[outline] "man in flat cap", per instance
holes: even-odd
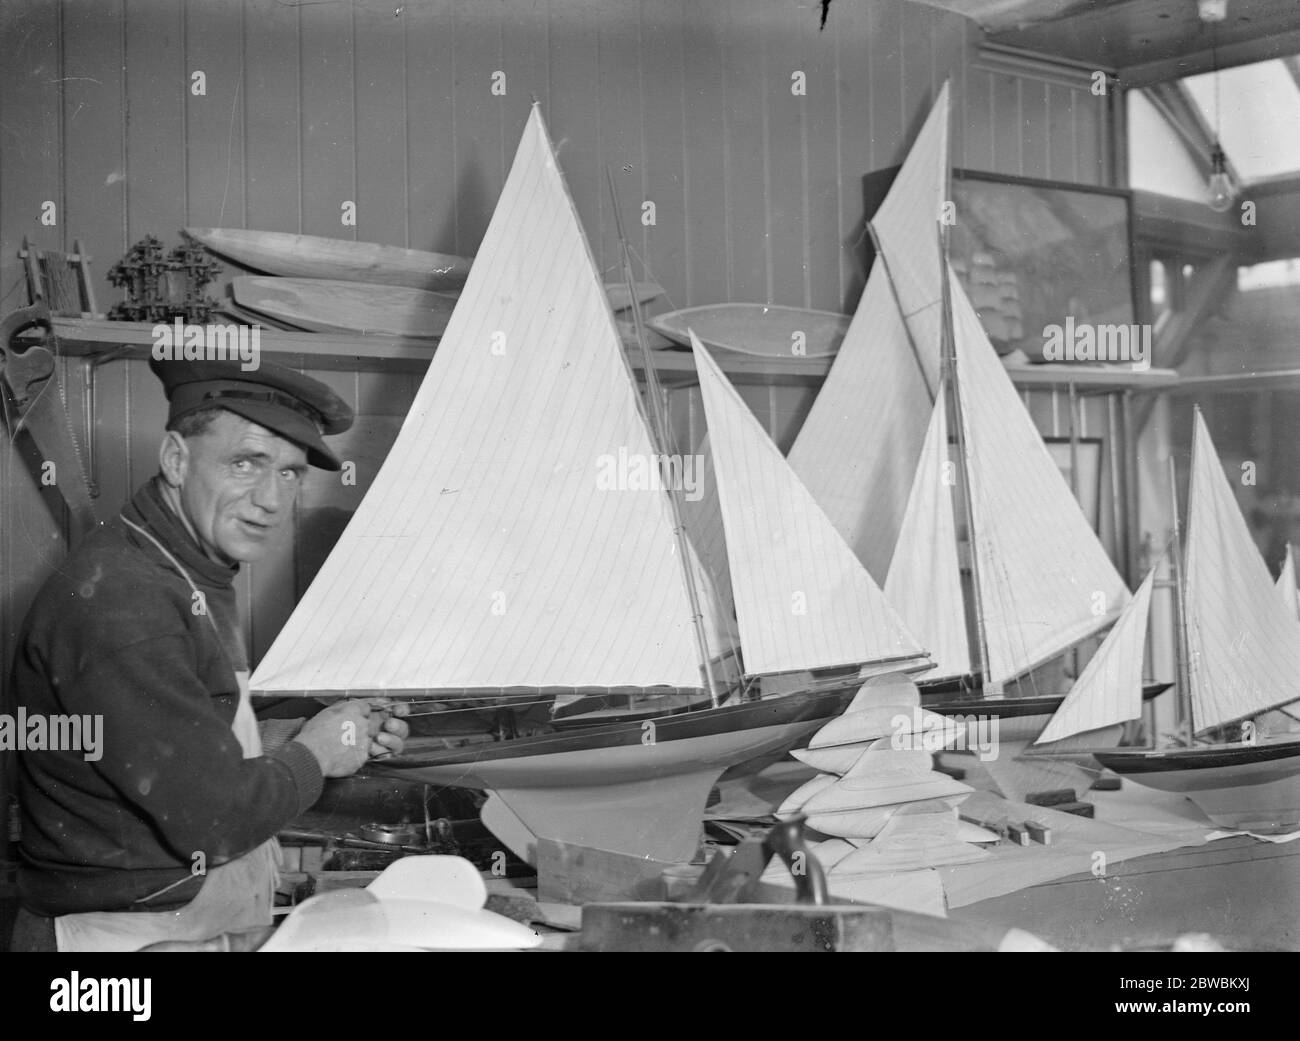
[[[373,754],[402,750],[405,708],[377,700],[338,701],[306,722],[294,739],[265,755],[248,694],[249,663],[241,640],[233,582],[241,564],[262,558],[287,522],[308,465],[336,471],[341,466],[321,437],[350,427],[352,412],[327,386],[290,370],[266,363],[250,373],[235,362],[153,361],[150,366],[163,382],[171,407],[157,476],[140,488],[120,515],[84,540],[38,594],[22,631],[13,676],[17,701],[29,715],[73,714],[103,721],[99,754],[48,750],[20,752],[18,793],[21,810],[20,908],[13,950],[135,950],[158,941],[199,940],[270,923],[278,831],[317,801],[325,778],[351,775]]]

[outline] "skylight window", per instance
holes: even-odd
[[[1215,106],[1215,80],[1217,75],[1219,98],[1218,128],[1223,149],[1240,178],[1247,183],[1300,171],[1300,89],[1284,58],[1189,77],[1183,80],[1212,134],[1216,125]]]

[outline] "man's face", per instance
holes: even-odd
[[[205,551],[229,564],[251,562],[265,556],[278,529],[289,516],[307,467],[305,451],[299,446],[238,415],[223,410],[201,435],[185,439],[190,455],[179,491],[183,511]]]

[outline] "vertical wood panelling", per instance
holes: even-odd
[[[908,4],[868,5],[868,38],[872,43],[869,65],[869,125],[871,170],[899,164],[904,156],[904,110],[912,99],[903,98],[900,92],[904,71],[904,57],[902,53],[903,26]]]
[[[243,220],[245,182],[244,159],[244,63],[242,55],[243,5],[237,0],[189,0],[184,9],[186,83],[196,70],[205,73],[205,94],[196,96],[186,87],[186,176],[187,224],[222,227]]]
[[[1023,172],[1021,158],[1023,129],[1021,121],[1020,88],[1022,82],[1019,78],[999,73],[992,76],[993,146],[993,165],[989,168],[994,172],[1020,176]]]
[[[1073,149],[1075,154],[1075,173],[1079,182],[1098,185],[1111,185],[1110,175],[1106,165],[1106,157],[1109,153],[1106,144],[1110,129],[1109,112],[1110,100],[1108,96],[1099,97],[1092,95],[1090,91],[1079,90],[1075,92]]]
[[[504,97],[498,98],[500,112],[499,129],[503,179],[512,161],[535,96],[544,115],[549,114],[549,18],[547,4],[537,4],[503,6],[500,24],[501,68],[507,73],[509,89]]]
[[[1048,176],[1056,180],[1076,181],[1074,138],[1074,114],[1077,92],[1070,88],[1053,84],[1047,84],[1047,121],[1048,149],[1047,162]]]
[[[680,146],[684,170],[685,224],[685,258],[681,269],[685,279],[685,301],[676,293],[680,307],[728,299],[726,198],[728,193],[725,164],[727,111],[722,50],[726,26],[721,4],[694,4],[686,0],[686,22],[682,31],[683,65],[688,74],[683,87],[683,138]]]
[[[447,186],[455,184],[458,165],[454,142],[454,41],[449,30],[451,0],[431,0],[427,3],[407,5],[402,12],[406,23],[405,51],[408,133],[406,243],[412,248],[451,253],[456,251],[456,223],[457,193]]]
[[[185,70],[182,21],[183,7],[178,4],[160,4],[152,0],[127,0],[124,25],[126,105],[125,114],[128,245],[152,233],[168,248],[175,244],[177,231],[186,221],[186,104],[188,77]]]
[[[910,144],[923,125],[938,87],[934,80],[935,47],[932,36],[934,20],[921,4],[904,4],[902,10],[900,54],[900,78],[897,86],[891,90],[900,103],[899,110],[901,137],[895,147],[895,162],[902,162]]]
[[[969,68],[965,80],[966,88],[962,101],[965,122],[961,150],[954,151],[953,162],[955,166],[980,170],[992,170],[997,168],[995,156],[996,144],[995,122],[993,114],[994,102],[994,75],[980,68]]]
[[[865,219],[862,180],[864,175],[878,168],[875,158],[871,113],[873,101],[871,72],[878,46],[862,47],[857,41],[878,39],[872,19],[873,5],[838,5],[828,15],[828,30],[836,33],[836,62],[840,86],[838,96],[838,166],[837,175],[840,209],[840,250],[837,258],[840,289],[838,309],[849,311],[855,306],[865,283]]]
[[[357,137],[356,99],[358,90],[353,17],[351,5],[302,5],[300,9],[299,80],[300,84],[301,190],[299,205],[303,233],[349,239],[367,240],[357,227],[343,224],[343,204],[349,202],[358,203],[357,167],[361,161]],[[357,225],[368,218],[357,205]],[[291,112],[294,106],[281,103],[281,107]],[[393,155],[392,167],[398,165],[399,156]]]
[[[658,223],[652,228],[635,223],[629,229],[630,240],[650,265],[650,274],[671,292],[672,299],[655,302],[655,310],[669,310],[686,306],[688,297],[682,290],[688,254],[687,239],[688,222],[685,168],[687,160],[681,145],[685,131],[686,77],[682,28],[683,0],[643,0],[640,6],[640,79],[642,99],[639,122],[642,141],[643,178],[640,196],[656,202]],[[634,261],[634,272],[639,278],[642,273]]]
[[[67,202],[63,220],[69,240],[80,237],[91,256],[97,304],[105,312],[120,292],[108,284],[106,272],[128,247],[126,222],[127,172],[123,17],[118,3],[89,0],[69,0],[63,4],[63,159],[63,195]],[[5,261],[12,258],[6,246]],[[9,150],[0,147],[0,157]]]
[[[805,168],[808,151],[808,123],[813,110],[832,105],[833,80],[818,77],[810,67],[809,52],[817,34],[817,18],[809,17],[810,9],[791,5],[766,29],[763,54],[767,97],[764,146],[768,157],[765,169],[767,238],[766,291],[763,300],[782,305],[808,306],[811,293],[811,264],[806,198]],[[829,251],[819,258],[817,268],[827,270],[835,255]],[[793,74],[802,75],[804,93],[795,95]]]
[[[766,19],[743,19],[744,0],[726,0],[728,16],[722,58],[725,80],[723,100],[726,107],[724,158],[726,189],[728,296],[730,300],[763,302],[767,297],[768,222],[766,160],[764,148],[764,126],[769,105],[767,78],[762,60]]]
[[[59,41],[59,9],[48,7],[6,7],[0,10],[0,37],[8,50],[0,74],[0,220],[3,224],[3,257],[0,261],[0,294],[5,309],[27,302],[20,261],[16,255],[24,233],[39,247],[60,248],[65,211],[61,173],[61,121],[59,84],[63,63]],[[17,631],[39,583],[62,558],[58,524],[49,516],[32,474],[33,461],[6,437],[0,454],[0,583],[0,690],[7,689],[7,672]],[[51,227],[40,224],[43,201],[56,203],[59,224]],[[0,793],[8,788],[14,757],[6,755],[0,763]],[[10,708],[0,699],[0,710]]]
[[[1019,82],[1020,88],[1021,122],[1021,176],[1047,178],[1051,176],[1049,160],[1049,114],[1047,102],[1048,84],[1040,80],[1022,78]]]
[[[490,219],[494,203],[504,183],[505,169],[502,152],[503,97],[492,92],[494,73],[505,73],[502,60],[500,24],[502,4],[454,4],[451,25],[454,44],[452,58],[455,70],[453,99],[455,146],[458,164],[454,184],[458,198],[455,253],[474,255]],[[504,86],[508,92],[511,83],[507,74]]]
[[[598,228],[588,234],[604,280],[620,280],[618,229],[608,184],[611,171],[615,183],[623,228],[635,248],[641,240],[644,169],[641,124],[641,60],[639,8],[632,4],[602,6],[599,21],[597,48],[599,73],[596,155],[600,158],[597,166]],[[656,225],[647,230],[657,230],[659,200],[654,198]],[[577,127],[566,128],[566,132],[579,132]],[[665,213],[664,220],[671,220],[671,213]]]
[[[406,35],[403,7],[388,0],[358,0],[355,7],[356,201],[358,205],[357,239],[405,244],[406,228],[408,162],[406,140],[412,117],[404,87],[406,78],[404,44]]]
[[[300,34],[299,17],[302,9],[265,0],[246,0],[243,19],[245,159],[245,211],[241,226],[283,232],[302,232],[304,208],[324,205],[320,198],[306,199],[302,192],[302,151],[303,141],[301,84],[299,72],[300,46],[307,34],[305,28]],[[339,224],[338,200],[333,200],[333,220],[325,233],[338,237],[351,238]]]
[[[548,121],[568,186],[583,224],[594,242],[598,242],[599,219],[605,194],[596,142],[599,126],[599,29],[593,10],[580,11],[565,4],[552,3],[549,39],[551,106]]]
[[[24,231],[50,249],[81,237],[93,253],[102,309],[121,299],[103,275],[130,243],[150,231],[171,244],[186,223],[304,232],[470,254],[478,248],[533,94],[542,102],[579,213],[606,277],[618,277],[616,239],[604,169],[613,163],[630,240],[668,293],[657,310],[734,299],[852,310],[862,287],[862,176],[901,160],[943,78],[954,76],[954,161],[973,168],[1107,184],[1107,103],[1082,89],[972,65],[980,34],[957,16],[900,0],[834,5],[821,32],[818,6],[749,0],[701,4],[683,0],[594,5],[585,0],[286,3],[273,0],[10,0],[0,11],[8,51],[0,72],[0,282],[5,307],[19,302],[17,246]],[[164,398],[144,364],[115,362],[99,368],[96,437],[103,502],[112,510],[154,471]],[[0,455],[4,638],[10,641],[32,592],[59,553],[43,545],[57,529],[23,462],[7,446]],[[253,600],[249,628],[254,653],[264,650],[292,604],[293,557],[252,569],[240,584]],[[363,415],[403,416],[418,383],[411,376],[326,374]],[[796,434],[814,390],[747,386],[742,395],[784,449]],[[703,436],[697,390],[676,392],[673,422],[683,439]],[[38,207],[47,197],[61,204],[58,228],[41,227]],[[339,220],[345,199],[359,204],[356,229]],[[190,94],[190,74],[205,71],[206,95]],[[644,199],[656,202],[656,225],[639,222]],[[791,94],[791,72],[806,73],[807,95]],[[491,93],[495,71],[506,73],[506,95]],[[72,402],[80,391],[80,367],[72,366]]]
[[[803,177],[801,207],[805,228],[801,261],[807,265],[804,274],[805,305],[821,310],[841,310],[846,246],[856,235],[844,222],[843,190],[855,193],[853,184],[840,183],[840,141],[842,81],[837,62],[839,39],[835,31],[817,31],[811,26],[806,26],[802,62],[809,78],[809,98],[804,110],[805,133],[800,154]]]

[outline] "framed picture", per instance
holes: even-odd
[[[957,171],[952,186],[957,219],[950,232],[950,260],[995,347],[1001,355],[1019,349],[1031,360],[1042,360],[1046,328],[1072,329],[1084,326],[1131,326],[1136,322],[1129,194],[1123,191]]]
[[[1071,451],[1071,440],[1065,437],[1043,437],[1048,450],[1079,502],[1084,514],[1094,531],[1100,532],[1101,515],[1100,511],[1102,487],[1102,438],[1075,438],[1075,451]],[[1074,465],[1077,458],[1077,473]]]
[[[955,222],[949,232],[949,259],[999,355],[1019,349],[1032,361],[1042,361],[1046,327],[1059,326],[1064,336],[1083,326],[1132,326],[1136,321],[1136,286],[1132,247],[1132,203],[1128,191],[954,169],[952,183]],[[866,175],[863,182],[865,212],[873,216],[899,170],[895,166]]]

